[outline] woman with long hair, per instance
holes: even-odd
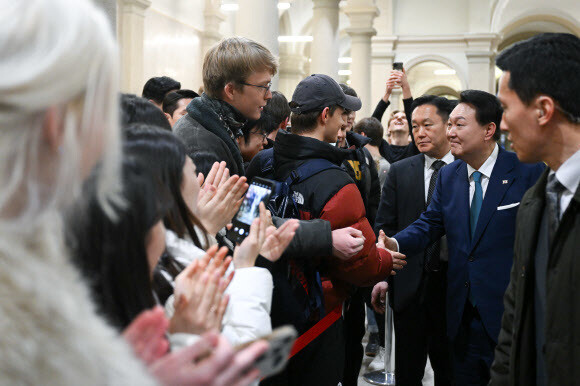
[[[152,287],[153,273],[165,248],[165,228],[162,221],[172,204],[165,186],[159,183],[139,160],[125,156],[122,166],[122,195],[125,203],[115,206],[115,219],[108,216],[98,202],[96,187],[98,168],[84,186],[82,199],[70,209],[67,224],[67,239],[73,258],[90,284],[93,296],[100,312],[119,330],[123,330],[142,312],[153,307],[158,303]],[[218,252],[214,247],[211,252],[203,255],[204,265],[188,264],[185,275],[177,279],[176,293],[185,297],[188,301],[173,314],[170,323],[170,331],[174,333],[201,333],[210,328],[219,329],[228,300],[223,294],[231,278],[218,278],[223,275],[232,259],[225,259],[227,249]],[[195,276],[193,286],[200,288],[199,299],[206,298],[203,307],[198,299],[193,299],[188,281]],[[189,316],[192,312],[204,316],[192,324]],[[205,284],[198,279],[204,273],[210,277]],[[207,264],[211,258],[213,264]]]
[[[127,154],[138,158],[146,164],[154,179],[161,181],[171,193],[172,208],[163,219],[168,230],[167,241],[169,254],[186,264],[204,254],[198,235],[207,238],[203,227],[196,216],[198,209],[199,182],[195,173],[195,166],[187,154],[185,145],[171,133],[151,126],[143,125],[136,125],[125,130],[124,150]],[[298,225],[297,220],[291,220],[277,230],[271,229],[269,238],[255,248],[248,247],[251,240],[246,240],[234,250],[233,259],[234,277],[226,292],[231,297],[223,323],[223,334],[234,344],[242,343],[264,335],[271,331],[270,311],[273,286],[271,275],[267,269],[254,266],[259,250],[267,259],[276,260],[291,240]],[[230,189],[226,188],[228,195],[225,200],[234,201],[242,185],[238,184],[237,176],[227,178]],[[172,299],[169,299],[168,309],[173,310]],[[231,217],[225,219],[224,224],[231,221]]]

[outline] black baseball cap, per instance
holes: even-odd
[[[292,112],[296,114],[305,113],[311,111],[320,110],[333,105],[337,105],[345,109],[355,111],[359,111],[362,105],[360,98],[346,95],[337,82],[329,76],[322,74],[313,74],[300,82],[293,93],[292,100],[289,104]]]

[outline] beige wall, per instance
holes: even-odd
[[[191,19],[183,14],[169,13],[171,9],[157,5],[167,5],[154,2],[147,11],[145,17],[144,40],[144,81],[155,76],[167,75],[181,82],[183,88],[188,88],[197,91],[202,82],[201,77],[201,68],[202,64],[201,51],[202,30],[197,26],[201,25],[203,29],[203,19],[196,21],[197,12],[190,12]]]
[[[458,91],[462,88],[477,87],[494,92],[494,74],[493,61],[496,49],[523,37],[542,31],[570,31],[580,35],[580,2],[575,0],[452,0],[373,0],[380,13],[372,26],[377,32],[372,44],[371,63],[371,104],[380,99],[384,92],[384,83],[393,61],[403,61],[411,72],[412,90],[416,95],[436,86],[446,86]],[[221,0],[151,0],[151,6],[145,10],[141,38],[143,59],[135,58],[126,62],[136,65],[140,59],[142,63],[142,79],[133,79],[131,92],[139,92],[145,80],[152,76],[169,75],[182,82],[183,87],[197,89],[201,84],[202,49],[205,28],[204,11],[209,2],[219,7]],[[310,71],[311,43],[279,43],[280,64],[279,89],[290,99],[296,84]],[[291,2],[290,9],[279,12],[280,33],[291,35],[312,35],[312,0],[279,0]],[[349,0],[341,1],[339,20],[339,56],[350,55],[351,40],[345,30],[349,25],[349,20],[342,11]],[[218,27],[222,36],[236,35],[236,11],[225,12],[224,22]],[[445,66],[456,70],[456,75],[447,77],[432,77],[429,68],[421,64],[429,61],[436,61],[435,66]],[[258,35],[265,30],[267,20],[249,20]],[[131,39],[120,42],[125,45],[138,44],[140,35],[132,30]],[[139,56],[139,50],[127,50],[121,47],[123,52]],[[340,69],[349,69],[349,64],[341,64]],[[131,68],[124,68],[124,74],[131,74]],[[343,76],[341,80],[346,81],[349,77]],[[237,0],[226,0],[231,3]]]

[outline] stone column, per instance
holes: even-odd
[[[263,45],[270,50],[275,57],[279,57],[279,47],[278,43],[279,27],[278,2],[273,0],[238,0],[239,8],[236,15],[236,35],[245,37],[253,40]],[[278,89],[278,75],[273,80],[272,89]]]
[[[144,58],[143,51],[145,10],[151,6],[151,0],[119,0],[119,29],[118,33],[121,52],[121,87],[123,91],[141,95],[143,84],[144,86],[143,71]]]
[[[372,76],[371,81],[371,108],[374,108],[378,102],[384,95],[386,87],[386,82],[389,76],[395,57],[394,47],[398,37],[392,36],[376,36],[372,38],[372,51],[371,72]],[[394,110],[393,103],[398,109],[397,100],[393,94],[390,99],[392,104],[385,113],[384,117],[387,117],[390,111]],[[386,118],[382,120],[383,125],[386,125]]]
[[[288,100],[291,101],[292,95],[297,85],[306,75],[304,69],[304,65],[306,64],[307,58],[302,55],[296,54],[282,54],[280,58],[280,68],[279,91],[283,93]]]
[[[371,40],[372,36],[376,35],[376,31],[373,27],[373,21],[375,17],[379,15],[379,9],[374,5],[372,0],[350,0],[344,10],[350,21],[350,27],[345,30],[351,38],[351,55],[352,61],[350,68],[352,73],[350,77],[351,82],[350,86],[356,90],[362,102],[362,106],[359,117],[369,117],[373,108],[371,100]]]
[[[222,38],[220,31],[220,24],[227,18],[221,11],[219,1],[213,0],[205,0],[204,18],[205,26],[202,36],[202,41],[201,56],[203,58],[208,50]]]
[[[466,34],[467,48],[465,52],[468,64],[468,88],[482,90],[495,94],[495,65],[494,60],[499,39],[498,34]]]
[[[339,44],[338,39],[339,31],[338,27],[339,17],[339,0],[313,0],[313,8],[312,31],[313,40],[311,46],[311,56],[312,60],[310,68],[310,73],[320,73],[328,75],[338,80],[338,70]]]

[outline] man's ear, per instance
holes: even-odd
[[[328,120],[330,116],[329,107],[325,107],[319,116],[319,118],[321,122],[321,124],[325,125]]]
[[[170,114],[166,113],[164,113],[164,114],[169,122],[171,123],[172,120],[172,116]]]
[[[499,129],[500,128],[496,127],[495,123],[491,122],[487,125],[486,130],[486,131],[484,139],[487,141],[492,139],[497,129],[498,131]]]
[[[236,142],[237,142],[239,148],[240,148],[245,144],[244,141],[244,137],[242,136],[240,136],[236,138]]]
[[[52,152],[57,152],[62,143],[64,135],[64,130],[62,118],[58,107],[53,106],[48,109],[45,114],[43,123],[42,128],[42,137],[45,142],[49,147]]]
[[[366,133],[361,131],[359,134],[365,137],[367,137]]]
[[[541,125],[545,125],[551,120],[554,115],[556,107],[555,102],[551,97],[544,95],[539,95],[534,102],[534,108],[536,109],[538,124]]]
[[[229,101],[233,100],[234,96],[235,86],[233,82],[229,82],[224,86],[223,93],[223,98],[225,101]]]
[[[281,122],[278,128],[280,128],[284,130],[286,130],[286,128],[287,128],[290,117],[288,117],[283,121]]]

